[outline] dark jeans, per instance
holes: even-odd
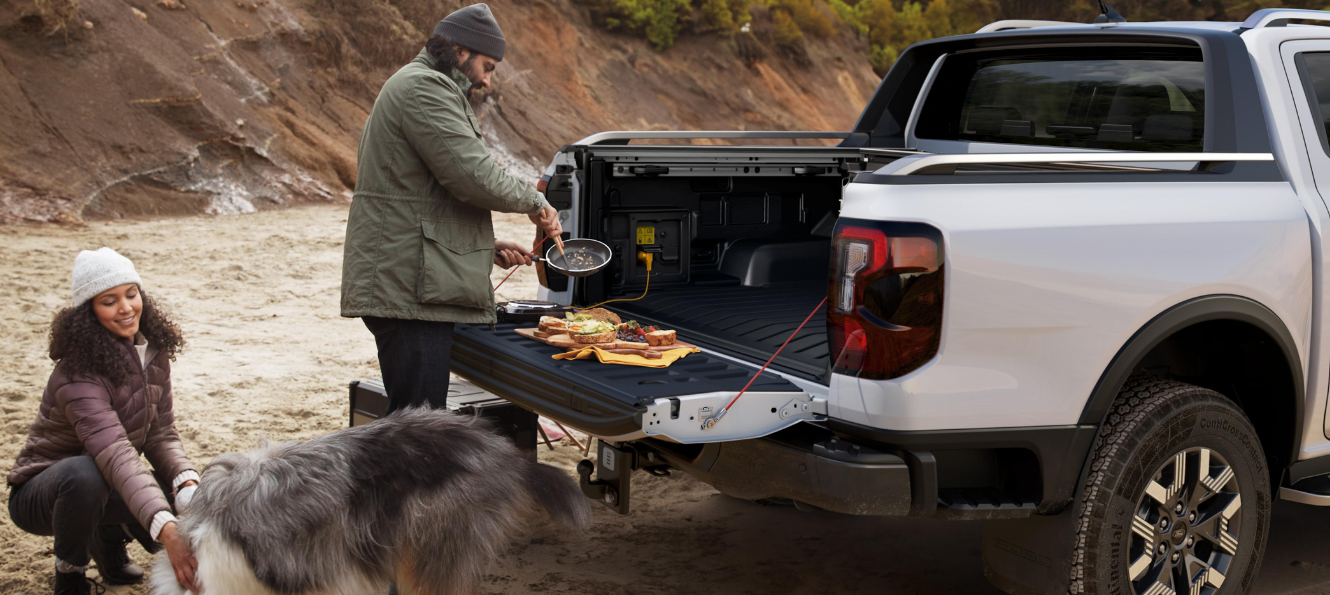
[[[88,456],[77,456],[61,460],[22,484],[11,488],[8,506],[11,520],[19,528],[29,533],[54,537],[54,553],[57,559],[73,566],[87,566],[90,560],[89,548],[99,527],[115,526],[114,531],[121,531],[118,525],[138,526],[138,522],[121,497],[107,484],[93,459]]]
[[[387,413],[403,408],[425,406],[438,409],[445,407],[449,383],[450,357],[455,323],[364,317],[363,321],[376,339],[379,363],[389,402]]]

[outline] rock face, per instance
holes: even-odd
[[[361,126],[384,79],[414,56],[437,20],[463,3],[437,0],[81,0],[16,0],[0,3],[0,222],[50,221],[206,213],[240,213],[307,202],[348,200],[355,181],[356,147]],[[495,0],[490,3],[508,38],[507,57],[498,69],[495,88],[472,99],[495,156],[521,175],[533,177],[558,147],[596,131],[623,129],[848,130],[877,84],[859,41],[843,31],[831,39],[809,40],[794,54],[764,40],[762,16],[754,22],[755,35],[688,34],[664,54],[652,51],[643,40],[607,32],[592,23],[584,7],[569,0]]]

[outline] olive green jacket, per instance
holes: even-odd
[[[358,177],[347,222],[341,290],[341,315],[451,322],[494,323],[494,298],[489,276],[493,262],[494,236],[490,211],[532,214],[548,205],[535,187],[503,171],[483,144],[476,119],[464,92],[471,82],[455,68],[448,77],[434,69],[435,61],[425,50],[385,82],[362,132],[358,153]]]

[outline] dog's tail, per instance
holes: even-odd
[[[548,465],[531,462],[525,476],[525,487],[536,502],[543,506],[550,516],[570,527],[581,529],[589,527],[591,520],[591,511],[588,500],[583,494],[579,485],[563,471]]]

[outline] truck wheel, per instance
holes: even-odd
[[[1072,567],[1070,592],[1122,595],[1205,595],[1247,592],[1265,551],[1271,501],[1268,466],[1257,435],[1244,413],[1230,400],[1210,389],[1148,377],[1133,377],[1123,387],[1100,431],[1082,495]]]

